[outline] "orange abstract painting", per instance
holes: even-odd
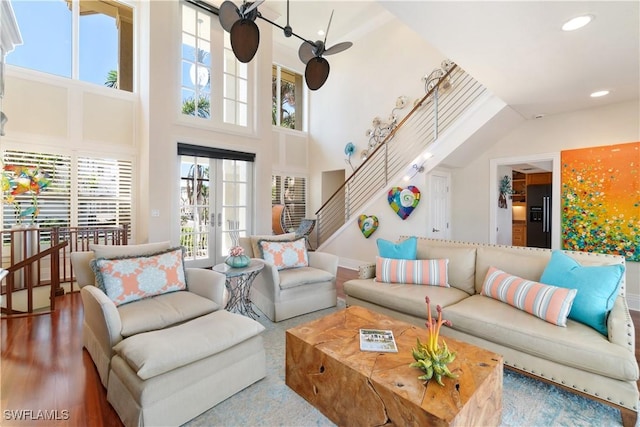
[[[561,152],[562,208],[562,233],[563,249],[624,255],[627,260],[640,261],[640,142],[630,143],[565,151]]]

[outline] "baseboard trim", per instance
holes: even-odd
[[[338,265],[343,268],[357,271],[361,265],[369,264],[370,262],[359,260],[352,259],[348,258],[340,257]]]

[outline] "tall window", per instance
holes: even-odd
[[[5,60],[9,64],[57,75],[129,91],[133,91],[133,11],[131,7],[109,0],[52,0],[48,1],[16,1],[12,3],[23,41]],[[76,22],[78,31],[74,38],[73,28]]]
[[[182,113],[208,119],[211,115],[211,60],[210,23],[211,19],[210,15],[186,5],[183,5],[182,29]]]
[[[218,124],[228,124],[246,127],[249,122],[249,67],[235,58],[231,47],[229,35],[222,28],[217,17],[206,11],[188,3],[182,3],[182,35],[181,58],[182,63],[181,82],[181,110],[184,115],[192,116]]]
[[[290,129],[303,130],[302,122],[303,88],[303,79],[301,75],[274,64],[272,71],[272,124]]]
[[[64,155],[7,150],[2,153],[3,169],[3,200],[2,221],[4,228],[9,228],[19,223],[35,223],[42,227],[63,226],[105,226],[131,224],[133,219],[132,208],[133,197],[132,162],[128,160],[69,155]],[[6,187],[16,176],[13,171],[22,166],[31,170],[36,168],[43,173],[48,183],[35,198],[33,192],[25,192],[14,195],[8,194]]]
[[[272,175],[272,206],[277,205],[284,205],[284,209],[282,215],[282,227],[285,232],[294,231],[300,224],[301,220],[306,217],[306,178],[298,176],[294,176]]]

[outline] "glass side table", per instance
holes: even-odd
[[[258,259],[252,259],[247,267],[233,268],[224,263],[215,265],[212,270],[226,275],[226,286],[229,291],[229,299],[226,305],[225,309],[229,311],[236,312],[254,319],[260,316],[253,310],[250,298],[250,288],[253,281],[264,267],[264,263]]]

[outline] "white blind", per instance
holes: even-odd
[[[298,176],[290,176],[272,175],[272,205],[281,204],[285,206],[283,214],[283,226],[285,232],[294,231],[300,224],[301,220],[306,217],[306,206],[307,198],[306,191],[307,187],[306,182],[306,178]]]
[[[58,226],[65,227],[72,226],[104,226],[132,224],[132,197],[133,179],[132,162],[127,160],[26,152],[14,150],[7,150],[2,153],[3,167],[9,165],[32,167],[38,167],[44,172],[51,183],[36,196],[39,213],[34,222],[43,228]],[[17,210],[15,204],[3,203],[3,228],[7,229],[20,222],[20,211],[33,204],[33,195],[28,193],[14,197],[21,207]],[[32,217],[24,217],[22,223],[32,223]]]
[[[29,224],[33,222],[43,227],[62,226],[69,226],[71,215],[71,156],[7,150],[3,152],[3,170],[5,174],[3,178],[3,186],[5,181],[11,174],[5,171],[12,166],[21,166],[31,168],[39,167],[45,174],[50,183],[47,187],[41,190],[39,194],[26,193],[14,196],[16,203],[3,203],[3,228],[9,228],[21,222]],[[35,196],[39,213],[35,219],[31,216],[20,217],[20,212],[34,205]],[[3,202],[6,202],[6,193],[3,187]]]
[[[123,160],[79,157],[77,161],[77,201],[78,205],[77,226],[112,226],[132,223],[132,162]]]

